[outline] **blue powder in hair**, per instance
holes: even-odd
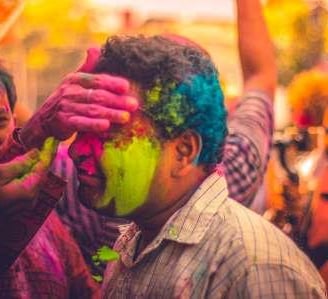
[[[214,164],[221,159],[220,155],[224,143],[224,139],[227,133],[226,120],[227,115],[223,100],[224,97],[215,71],[208,74],[198,75],[193,75],[178,85],[175,83],[167,83],[162,85],[159,81],[150,91],[146,91],[145,102],[145,112],[152,118],[154,122],[166,139],[174,138],[187,129],[192,129],[201,136],[203,147],[198,159],[198,164]]]

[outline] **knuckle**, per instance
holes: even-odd
[[[59,101],[57,105],[57,109],[58,113],[60,111],[65,111],[66,105],[66,101],[62,100],[63,101]]]
[[[66,82],[71,82],[74,77],[74,73],[70,73],[65,76],[64,77],[62,81],[63,83]]]
[[[71,93],[70,88],[70,86],[68,85],[64,86],[62,86],[61,95],[62,99],[63,98],[69,97]]]
[[[99,111],[99,109],[94,106],[89,106],[87,110],[87,113],[89,117],[95,118],[100,116]]]

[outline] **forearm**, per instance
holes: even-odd
[[[263,181],[263,176],[266,169],[270,152],[272,142],[273,120],[273,115],[271,99],[264,94],[257,92],[249,92],[244,95],[236,109],[230,117],[228,122],[229,132],[225,142],[225,148],[223,161],[226,169],[225,173],[228,184],[229,193],[230,197],[247,206],[250,205]]]
[[[262,11],[261,5],[259,0],[236,0],[237,6],[237,18],[238,42],[239,52],[244,84],[244,88],[247,90],[254,89],[259,89],[268,93],[272,98],[276,84],[276,69],[274,51],[272,43],[267,29]]]
[[[19,138],[20,143],[28,150],[34,148],[41,148],[45,141],[49,136],[52,136],[50,134],[46,132],[42,126],[42,119],[38,113],[36,113],[25,125],[19,132],[18,136]]]

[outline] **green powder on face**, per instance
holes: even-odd
[[[159,142],[147,137],[139,138],[133,137],[130,143],[123,147],[115,147],[115,142],[109,142],[105,143],[101,163],[102,169],[107,179],[105,191],[103,196],[98,202],[96,208],[102,208],[108,206],[113,199],[115,201],[116,215],[121,216],[128,215],[143,204],[147,198],[149,190],[159,158],[161,148]]]

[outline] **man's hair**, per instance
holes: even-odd
[[[188,129],[193,130],[202,137],[202,149],[197,163],[211,165],[221,161],[224,141],[227,132],[226,123],[226,112],[223,101],[223,94],[218,81],[218,73],[213,63],[208,55],[195,47],[184,45],[160,36],[146,37],[142,36],[126,37],[115,36],[109,39],[103,47],[101,56],[93,72],[100,73],[106,73],[124,77],[135,83],[140,90],[144,102],[142,111],[152,120],[161,137],[165,140],[173,139]]]
[[[288,100],[291,107],[294,111],[305,116],[308,123],[305,125],[314,126],[318,126],[323,124],[325,110],[327,109],[328,105],[328,73],[318,69],[313,69],[311,70],[307,70],[295,75],[293,79],[287,88]]]
[[[14,108],[17,100],[16,90],[14,82],[12,76],[7,72],[5,68],[0,65],[0,84],[1,86],[1,82],[4,87],[7,94],[8,99],[11,110],[12,112]]]

